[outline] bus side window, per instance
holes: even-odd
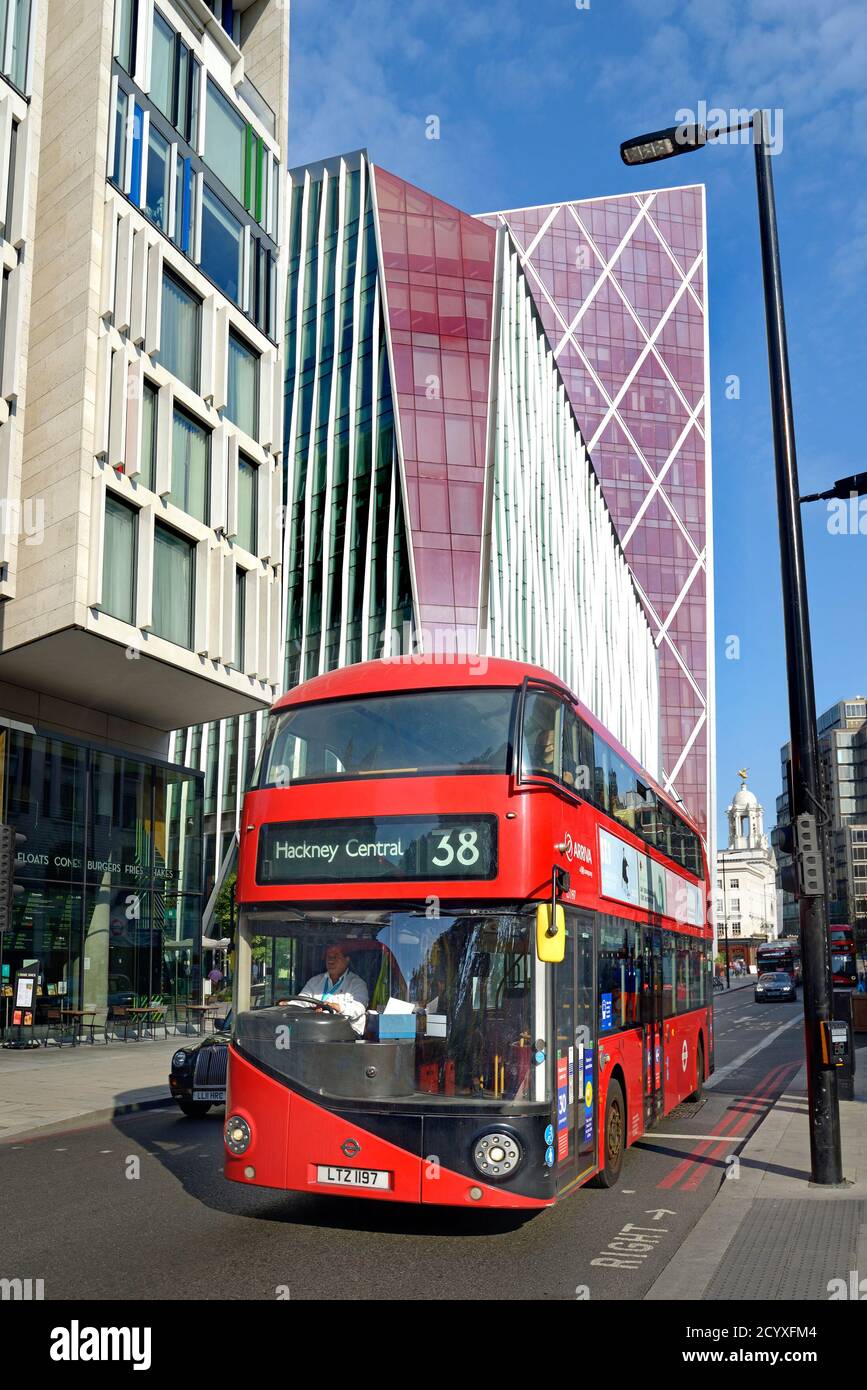
[[[594,796],[594,762],[595,758],[592,732],[588,727],[570,708],[565,711],[563,761],[563,781],[588,798]]]
[[[557,697],[545,692],[531,690],[527,692],[523,722],[522,759],[522,774],[529,777],[543,775],[562,779],[563,704]]]

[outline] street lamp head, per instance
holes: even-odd
[[[626,165],[643,165],[690,152],[705,145],[709,139],[704,127],[697,124],[686,123],[674,127],[642,135],[622,143],[620,147],[621,158]]]
[[[806,495],[799,498],[801,504],[818,500],[835,499],[846,500],[853,496],[862,496],[867,495],[867,472],[861,472],[836,481],[832,487],[820,493]]]

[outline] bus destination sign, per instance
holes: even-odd
[[[497,828],[495,816],[446,816],[430,815],[266,824],[260,828],[256,879],[260,885],[288,885],[298,883],[380,882],[405,880],[464,879],[491,879],[497,875]]]

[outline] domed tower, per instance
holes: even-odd
[[[746,787],[747,769],[740,770],[741,785],[727,809],[729,831],[728,850],[760,849],[767,850],[769,846],[768,837],[764,834],[763,809],[754,793]]]

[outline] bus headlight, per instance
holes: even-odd
[[[251,1142],[251,1130],[246,1120],[239,1116],[233,1115],[226,1122],[224,1134],[226,1146],[233,1155],[239,1156],[245,1153]]]
[[[480,1174],[490,1180],[499,1180],[513,1175],[520,1165],[523,1157],[523,1149],[517,1137],[509,1132],[498,1130],[478,1136],[473,1145],[472,1156],[474,1165]]]
[[[187,1059],[187,1053],[183,1050],[179,1050],[172,1056],[172,1067],[175,1071],[181,1069],[184,1065]]]

